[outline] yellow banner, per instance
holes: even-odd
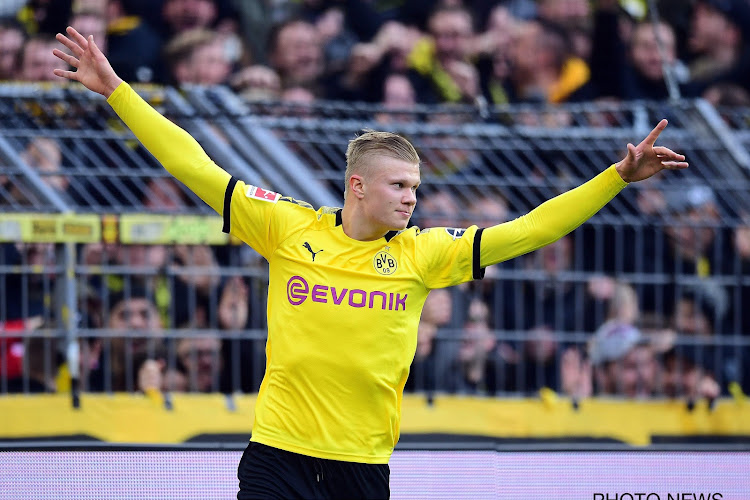
[[[217,216],[203,216],[126,214],[119,217],[120,222],[119,231],[120,242],[130,244],[198,244],[219,245],[226,244],[229,240],[228,235],[222,232],[222,219]]]
[[[218,216],[163,215],[145,214],[126,214],[118,216],[111,214],[45,214],[23,213],[0,213],[0,242],[55,243],[93,243],[97,242],[135,244],[206,244],[211,245],[236,244],[241,243],[235,238],[231,238],[221,231],[222,221]]]
[[[101,238],[101,224],[99,216],[95,215],[3,213],[0,217],[0,242],[18,242],[49,243],[54,242],[87,243],[98,242]]]
[[[704,402],[699,403],[690,411],[684,401],[628,401],[597,399],[583,400],[575,410],[568,399],[503,399],[451,396],[438,396],[429,405],[423,396],[405,395],[403,403],[402,434],[442,434],[504,438],[556,439],[565,438],[609,439],[638,446],[650,445],[653,436],[733,436],[747,438],[750,434],[750,405],[731,399],[720,399],[712,409]],[[0,439],[50,438],[58,436],[87,435],[106,442],[172,444],[184,442],[196,436],[208,434],[251,434],[256,395],[234,395],[230,406],[222,394],[172,394],[172,409],[167,409],[160,393],[153,396],[124,394],[84,394],[81,398],[81,409],[73,409],[69,395],[9,395],[0,397]]]

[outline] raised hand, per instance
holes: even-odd
[[[54,74],[61,77],[80,82],[87,88],[108,98],[122,81],[112,68],[106,57],[97,46],[92,36],[86,38],[73,28],[69,26],[66,30],[68,36],[58,33],[55,38],[71,51],[70,55],[58,49],[53,49],[53,54],[77,70],[71,71],[55,69]]]
[[[666,119],[662,119],[657,125],[637,147],[630,143],[627,144],[628,153],[626,157],[616,164],[616,169],[625,182],[634,182],[646,179],[664,169],[676,170],[687,168],[689,164],[685,161],[685,156],[662,146],[654,146],[655,142],[660,134],[666,127],[668,123]]]

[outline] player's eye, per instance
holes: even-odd
[[[403,183],[398,182],[393,184],[395,185],[393,186],[396,186],[398,188],[403,188]]]

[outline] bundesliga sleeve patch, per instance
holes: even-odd
[[[246,197],[251,198],[274,203],[278,201],[281,194],[258,187],[249,185],[246,188]]]

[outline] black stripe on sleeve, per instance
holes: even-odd
[[[222,230],[225,234],[230,232],[230,224],[231,204],[232,194],[235,186],[238,181],[238,179],[232,176],[228,184],[226,189],[224,198],[223,217],[223,226]]]
[[[479,228],[475,234],[473,246],[473,279],[482,279],[485,274],[485,268],[482,268],[480,264],[480,259],[481,239],[484,228]]]

